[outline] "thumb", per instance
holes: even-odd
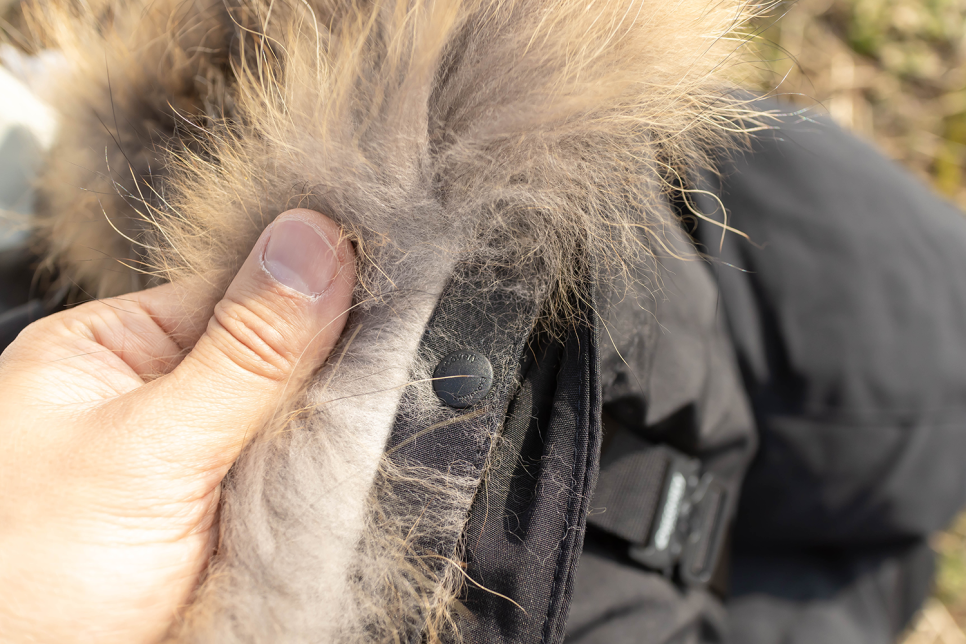
[[[191,351],[173,371],[116,402],[127,406],[124,416],[141,418],[152,429],[140,436],[149,440],[160,439],[165,446],[165,456],[185,465],[195,462],[206,470],[228,468],[254,433],[282,409],[283,401],[299,392],[303,383],[328,356],[343,330],[351,303],[354,280],[353,250],[334,222],[319,213],[300,209],[283,213],[265,230],[217,306],[206,329]]]

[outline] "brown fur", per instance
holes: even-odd
[[[401,641],[429,628],[430,640],[458,638],[459,565],[424,565],[417,547],[420,534],[459,533],[479,481],[410,470],[380,454],[386,432],[358,439],[359,407],[374,404],[369,392],[397,382],[384,374],[363,387],[353,382],[394,369],[423,391],[415,408],[398,410],[428,426],[454,414],[434,401],[417,350],[419,331],[454,266],[463,262],[506,271],[540,298],[551,319],[567,319],[567,306],[590,280],[606,281],[664,242],[665,195],[692,166],[706,164],[705,153],[748,125],[752,112],[721,79],[741,42],[736,32],[753,8],[740,0],[228,0],[111,1],[37,5],[33,15],[38,32],[65,51],[72,68],[55,103],[63,112],[63,130],[44,176],[45,204],[38,229],[52,263],[85,292],[102,296],[191,275],[213,306],[264,227],[280,212],[295,205],[316,209],[336,219],[357,243],[360,291],[341,354],[296,401],[303,411],[281,431],[267,432],[243,455],[225,488],[220,554],[176,638],[203,641]],[[326,569],[320,546],[303,546],[293,534],[335,534],[332,520],[342,512],[364,523],[343,551],[356,553],[348,569]],[[349,596],[321,623],[305,617],[329,599],[303,590],[340,575],[352,580]],[[432,511],[416,517],[399,514],[393,491],[399,486],[440,499]],[[355,471],[362,501],[334,489]],[[297,521],[286,518],[327,503],[332,507]],[[399,396],[378,398],[392,419]],[[317,428],[343,427],[319,438]]]

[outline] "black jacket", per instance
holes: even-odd
[[[748,235],[748,241],[700,221],[693,237],[710,258],[701,266],[665,263],[680,294],[669,292],[651,316],[622,313],[624,333],[660,325],[661,333],[625,365],[605,357],[604,382],[613,373],[626,384],[604,386],[605,415],[611,405],[640,410],[617,414],[624,428],[649,441],[670,443],[737,481],[739,459],[750,454],[755,433],[760,444],[743,483],[733,526],[727,586],[717,594],[678,585],[629,561],[618,542],[591,528],[578,574],[568,633],[571,642],[731,642],[735,644],[883,644],[894,641],[930,590],[933,559],[925,538],[946,525],[966,500],[966,217],[865,144],[820,118],[786,117],[777,130],[759,135],[751,151],[723,158],[721,179],[704,178],[697,209],[721,219],[715,194],[729,210],[729,224]],[[750,403],[754,420],[741,415],[745,399]],[[702,321],[713,308],[717,325]],[[639,384],[628,385],[625,373],[631,371]],[[645,331],[638,343],[655,335]]]

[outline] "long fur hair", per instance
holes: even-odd
[[[323,369],[244,453],[224,485],[219,549],[196,596],[169,636],[179,641],[409,641],[420,632],[430,641],[459,639],[460,553],[445,565],[426,564],[420,536],[461,533],[479,481],[454,469],[448,477],[395,461],[383,451],[394,418],[401,415],[427,428],[457,415],[436,401],[429,386],[431,367],[418,352],[420,336],[445,284],[468,265],[524,283],[551,323],[565,323],[589,283],[612,280],[665,241],[667,191],[682,188],[682,177],[751,122],[753,111],[723,78],[744,41],[739,28],[761,6],[733,0],[69,0],[35,5],[31,15],[39,36],[64,52],[69,65],[53,102],[62,112],[62,129],[45,171],[37,235],[61,278],[94,297],[116,295],[160,281],[189,279],[213,307],[264,227],[288,207],[309,207],[336,219],[357,246],[359,289],[343,342]],[[398,494],[435,499],[415,516]],[[408,409],[399,408],[402,387],[419,389]]]

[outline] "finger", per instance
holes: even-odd
[[[160,329],[183,350],[191,349],[203,334],[212,315],[215,304],[221,299],[221,293],[217,286],[212,284],[203,276],[198,275],[175,283],[166,284],[136,294],[139,303],[151,316]]]
[[[206,330],[185,359],[169,374],[111,403],[105,413],[122,413],[127,420],[119,425],[148,426],[143,438],[164,443],[167,457],[183,463],[195,461],[208,468],[229,466],[249,438],[279,410],[282,402],[299,391],[306,377],[320,366],[340,336],[350,307],[354,280],[354,257],[350,243],[342,237],[336,224],[317,212],[296,209],[282,214],[262,235],[221,301],[216,305]]]
[[[149,291],[89,302],[47,317],[28,326],[4,353],[4,365],[15,363],[31,371],[48,371],[55,379],[63,369],[72,369],[90,373],[92,380],[112,380],[119,394],[142,385],[145,378],[168,373],[182,357],[182,349],[155,320],[151,312],[143,306],[141,300],[150,294],[154,298],[161,298],[172,285],[166,285]]]
[[[68,317],[80,325],[74,327],[76,333],[89,332],[91,340],[112,354],[131,369],[138,378],[143,379],[168,373],[180,360],[182,351],[179,345],[158,325],[149,311],[143,307],[140,300],[143,293],[134,294],[87,303],[68,313]],[[164,291],[169,289],[169,284],[158,288]],[[104,354],[105,361],[110,358]]]

